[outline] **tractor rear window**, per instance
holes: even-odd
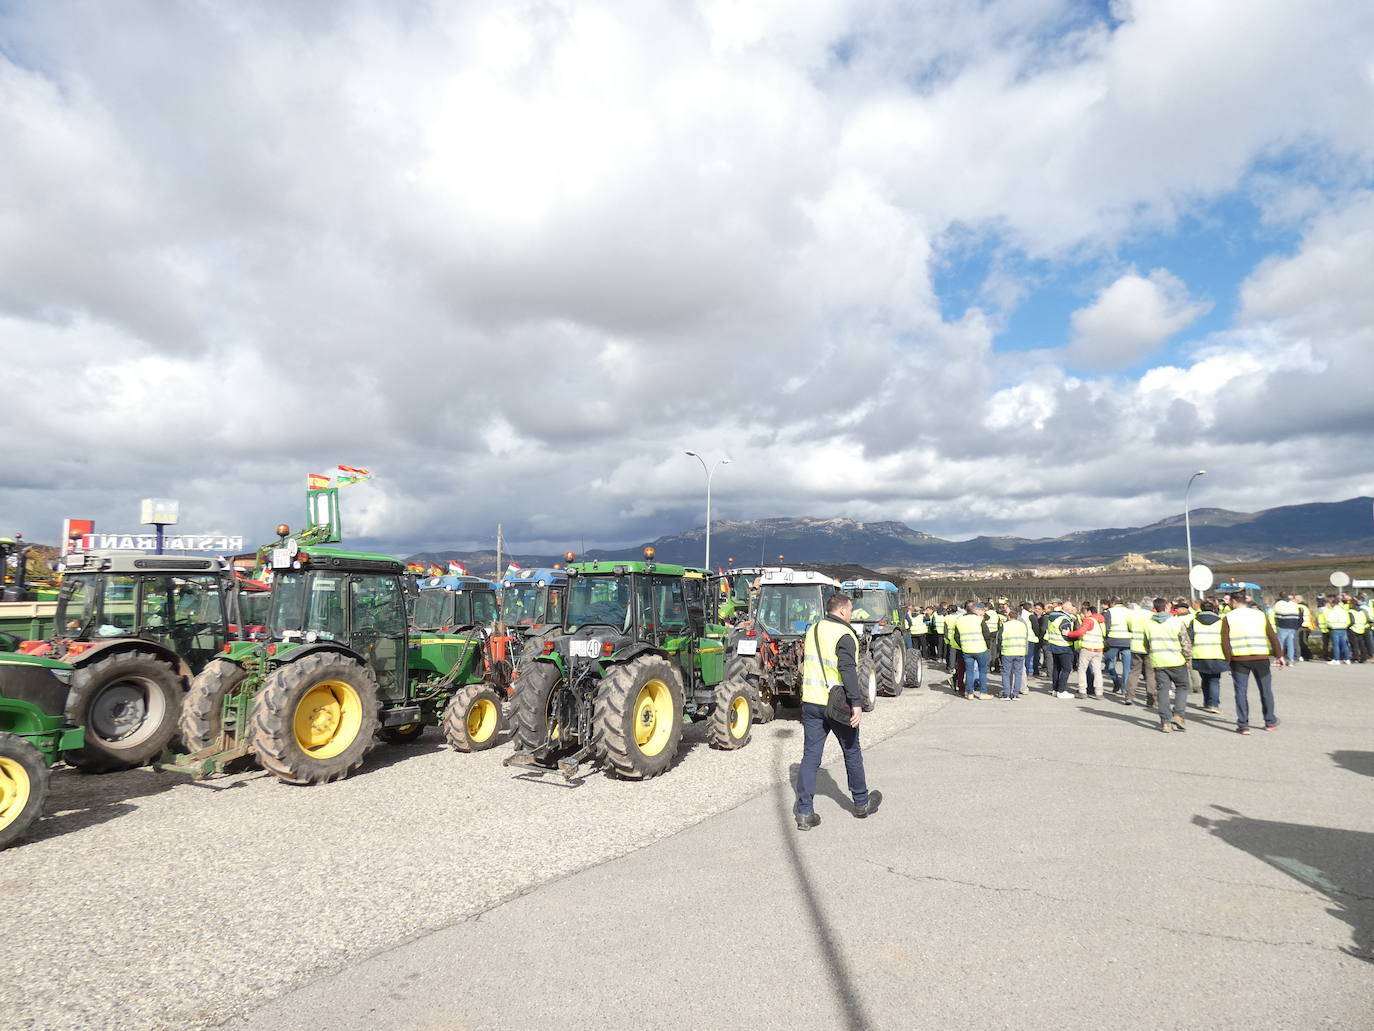
[[[812,623],[821,618],[824,612],[824,588],[817,584],[776,585],[768,583],[761,588],[757,605],[757,618],[763,629],[773,634],[803,634]]]
[[[279,572],[273,578],[271,594],[271,616],[270,625],[273,635],[279,637],[285,631],[300,631],[302,627],[304,604],[304,574],[293,572]]]
[[[59,595],[58,616],[58,627],[68,634],[78,635],[94,616],[96,607],[95,587],[93,579],[87,576],[70,576],[63,579]]]
[[[896,593],[879,589],[853,590],[853,620],[858,621],[866,621],[871,622],[896,619]]]
[[[630,585],[628,577],[599,576],[573,578],[568,587],[568,628],[573,631],[578,627],[594,623],[610,626],[623,632],[629,629],[630,621]]]
[[[508,625],[530,625],[541,621],[539,599],[540,585],[533,583],[521,583],[514,585],[503,587],[501,597],[502,618]]]
[[[495,593],[482,591],[472,594],[472,609],[473,623],[481,625],[489,625],[495,621],[497,608],[496,603]]]
[[[429,589],[419,592],[414,604],[413,622],[417,629],[428,630],[450,629],[454,622],[453,603],[454,593],[441,589]]]

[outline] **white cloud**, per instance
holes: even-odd
[[[1147,356],[1210,309],[1210,303],[1192,301],[1185,283],[1162,267],[1143,277],[1133,271],[1123,275],[1102,290],[1090,304],[1071,314],[1072,338],[1068,352],[1069,361],[1081,367],[1112,370],[1126,367]]]

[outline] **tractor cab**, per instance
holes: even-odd
[[[448,632],[471,627],[490,627],[496,622],[498,609],[495,584],[479,577],[464,575],[442,575],[420,578],[417,583],[418,591],[414,598],[411,624],[418,631]]]
[[[874,684],[877,693],[892,696],[900,695],[905,686],[920,686],[923,679],[923,661],[916,650],[908,648],[908,624],[900,602],[900,592],[896,585],[888,581],[859,579],[843,581],[840,587],[853,598],[853,609],[850,622],[860,639],[860,675]]]
[[[517,629],[529,633],[539,633],[546,625],[561,626],[568,581],[567,571],[560,568],[521,569],[507,576],[501,582],[500,608],[502,621],[513,630]]]
[[[905,619],[900,603],[900,593],[896,585],[888,581],[868,580],[848,580],[841,583],[841,588],[853,598],[853,611],[851,622],[860,633],[891,632],[894,628],[905,629]]]
[[[817,571],[786,568],[774,568],[763,571],[756,581],[757,589],[751,622],[734,637],[727,667],[727,678],[741,677],[758,693],[760,720],[765,721],[773,717],[777,705],[786,702],[799,705],[805,634],[811,626],[825,615],[827,600],[840,589],[837,581]]]

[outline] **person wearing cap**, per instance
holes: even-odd
[[[1222,625],[1222,650],[1229,663],[1234,686],[1238,734],[1250,734],[1248,691],[1250,676],[1254,676],[1258,686],[1266,731],[1274,731],[1278,725],[1272,688],[1270,657],[1275,655],[1280,669],[1286,665],[1275,630],[1263,612],[1253,607],[1247,595],[1239,594],[1232,597],[1232,611],[1225,616]]]

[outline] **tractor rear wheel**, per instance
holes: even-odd
[[[223,733],[231,733],[232,729],[224,719],[224,700],[246,676],[246,670],[238,663],[225,659],[217,659],[210,662],[194,679],[184,701],[178,727],[183,742],[188,752],[195,753],[214,745]]]
[[[73,674],[66,706],[66,717],[71,723],[86,728],[84,747],[64,753],[64,760],[84,772],[103,772],[137,766],[158,757],[176,733],[184,692],[183,678],[169,663],[144,652],[120,651],[78,668]]]
[[[872,711],[876,704],[878,678],[873,658],[866,655],[858,664],[857,669],[863,701],[861,707],[862,711],[867,712]]]
[[[627,779],[645,779],[662,774],[670,767],[678,751],[682,735],[684,692],[678,671],[668,660],[654,655],[645,655],[612,669],[604,677],[593,703],[593,740],[601,757],[617,776]]]
[[[729,682],[738,678],[744,681],[750,688],[755,722],[762,724],[770,722],[775,718],[777,701],[767,686],[759,659],[754,656],[731,655],[725,666],[724,682]]]
[[[350,657],[331,652],[313,654],[277,668],[267,678],[256,697],[248,729],[250,746],[261,767],[287,783],[303,785],[339,780],[358,767],[375,742],[378,728],[378,684],[370,669]]]
[[[722,681],[715,689],[715,702],[708,727],[708,740],[711,747],[724,750],[740,749],[749,743],[754,714],[754,689],[742,677]]]
[[[900,695],[905,685],[905,650],[895,633],[875,638],[872,647],[873,657],[878,679],[878,692],[893,697]]]
[[[0,733],[0,848],[5,848],[20,838],[34,821],[41,815],[49,789],[50,770],[41,753],[23,737],[9,733]]]
[[[724,672],[724,679],[728,681],[738,676],[758,678],[762,675],[762,664],[757,656],[748,656],[733,654],[726,661]]]
[[[425,724],[417,722],[393,727],[385,727],[380,730],[379,734],[383,740],[391,744],[406,744],[418,740],[422,735],[425,729]]]
[[[501,700],[497,693],[484,683],[466,685],[454,695],[446,709],[442,724],[445,737],[451,747],[459,752],[473,752],[489,749],[497,744],[507,724]]]
[[[925,661],[920,648],[908,648],[905,654],[905,686],[917,690],[923,686]]]
[[[562,676],[557,666],[550,662],[534,662],[515,683],[514,704],[515,737],[517,750],[523,753],[534,753],[546,748],[544,763],[552,769],[552,756],[555,751],[564,750],[568,744],[562,737],[562,728],[552,716],[551,709],[557,690],[562,682]]]

